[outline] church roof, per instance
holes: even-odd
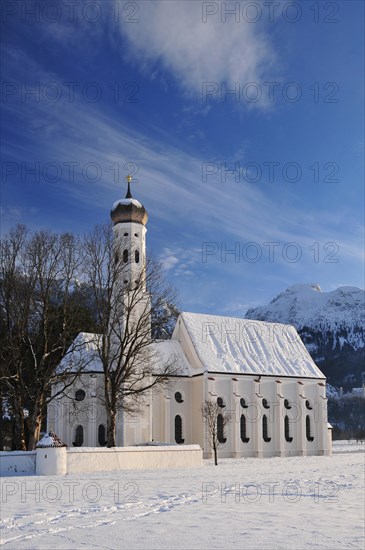
[[[157,353],[157,357],[159,357],[162,364],[165,364],[170,361],[173,365],[175,371],[176,369],[176,374],[183,375],[188,375],[191,370],[188,360],[184,352],[180,343],[176,340],[161,340],[163,341],[156,342],[151,345],[152,350]]]
[[[154,342],[150,346],[151,358],[157,370],[169,361],[173,364],[178,374],[187,376],[205,372],[282,376],[290,376],[304,378],[325,378],[308,353],[295,328],[289,325],[229,317],[182,312],[179,317],[172,339]],[[103,372],[102,365],[97,351],[100,335],[82,332],[77,336],[68,353],[62,360],[59,366],[59,372],[74,372],[82,368],[82,372]],[[181,333],[180,321],[183,323],[194,353],[190,355]]]
[[[94,373],[103,372],[102,366],[98,352],[98,347],[100,344],[101,335],[96,333],[91,333],[81,332],[77,337],[69,349],[69,353],[63,358],[58,368],[58,373],[73,372],[80,370],[84,373]],[[189,364],[180,344],[177,340],[162,340],[151,343],[148,347],[152,361],[156,366],[156,372],[168,362],[171,362],[178,375],[189,375]]]
[[[59,374],[67,372],[74,372],[78,371],[85,372],[102,372],[103,370],[101,362],[97,351],[101,336],[98,334],[94,333],[80,332],[61,361],[57,369]]]
[[[179,316],[185,327],[203,370],[209,372],[220,372],[264,375],[306,377],[324,379],[325,377],[309,355],[295,328],[290,325],[219,316],[184,312]]]

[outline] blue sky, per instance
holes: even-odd
[[[363,84],[364,2],[260,2],[138,1],[2,2],[2,233],[20,221],[33,230],[42,228],[83,234],[95,224],[108,221],[111,204],[125,194],[124,177],[131,172],[136,180],[131,190],[148,210],[148,250],[163,262],[166,275],[178,291],[183,310],[242,316],[249,307],[266,303],[291,284],[317,282],[325,292],[344,285],[363,287],[363,227],[364,221],[363,148]]]

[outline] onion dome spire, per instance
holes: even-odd
[[[126,197],[124,198],[133,198],[131,192],[130,188],[130,184],[132,180],[132,176],[128,175],[126,178],[127,184],[128,182],[128,187]]]
[[[148,218],[147,212],[142,204],[137,200],[133,198],[131,191],[132,176],[128,175],[126,179],[128,186],[126,195],[124,199],[119,199],[114,203],[110,214],[113,224],[129,222],[139,223],[143,225],[146,225]]]

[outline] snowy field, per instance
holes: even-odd
[[[216,467],[209,461],[200,469],[125,471],[43,478],[32,476],[2,478],[1,525],[1,542],[5,549],[129,549],[274,549],[289,548],[297,550],[312,548],[344,549],[364,547],[364,445],[345,442],[334,442],[335,454],[331,457],[319,457],[224,460]]]

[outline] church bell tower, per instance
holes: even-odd
[[[146,267],[146,239],[148,215],[143,205],[137,200],[133,198],[131,191],[131,183],[132,179],[129,175],[127,178],[128,188],[125,198],[117,200],[113,205],[111,212],[111,217],[114,227],[114,236],[116,260],[117,262],[121,261],[125,268],[121,272],[121,277],[125,276],[121,282],[126,287],[133,288],[138,282]]]
[[[150,302],[146,287],[146,239],[148,215],[146,210],[142,204],[132,196],[131,189],[131,183],[132,179],[129,175],[126,179],[128,186],[125,198],[117,200],[113,205],[110,215],[113,223],[115,264],[118,266],[116,287],[120,296],[123,292],[124,298],[130,301],[132,296],[139,304],[134,308],[133,317],[137,315],[139,310],[140,314],[143,314],[149,306]]]

